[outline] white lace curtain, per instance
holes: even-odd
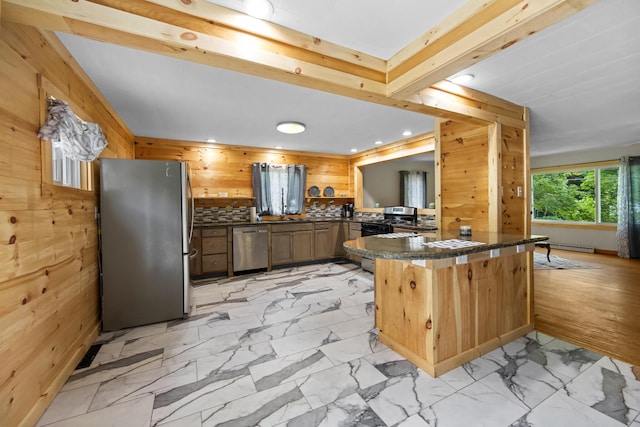
[[[46,121],[39,131],[38,138],[51,141],[54,147],[62,150],[63,155],[77,161],[92,161],[96,159],[107,145],[107,141],[98,124],[84,121],[77,117],[65,101],[49,98],[48,103],[48,115]]]
[[[617,230],[618,256],[626,258],[640,258],[640,158],[634,158],[624,157],[620,160],[617,198],[618,202],[618,221]]]

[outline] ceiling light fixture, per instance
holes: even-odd
[[[455,77],[451,79],[451,82],[458,84],[468,83],[469,82],[473,80],[475,76],[472,74],[463,74],[461,75],[455,76]]]
[[[380,140],[378,140],[373,143],[376,145],[381,145],[383,142]]]
[[[353,153],[354,153],[358,151],[356,148],[353,148],[349,151]]]
[[[210,143],[214,143],[218,141],[217,140],[213,138],[210,138],[206,139],[206,142]]]
[[[276,146],[273,148],[277,149],[281,149],[284,147],[280,146]]]
[[[298,134],[304,132],[306,128],[305,124],[298,122],[288,121],[286,122],[282,122],[277,124],[276,128],[279,132],[287,134]]]
[[[405,130],[402,134],[404,136],[411,136],[412,134],[413,133],[409,130]]]
[[[256,18],[263,19],[269,19],[274,12],[273,5],[267,0],[244,0],[244,8],[247,14]]]

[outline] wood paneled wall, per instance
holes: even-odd
[[[349,171],[349,162],[347,156],[314,153],[264,149],[252,147],[244,147],[195,142],[139,137],[135,137],[135,159],[174,160],[189,161],[195,197],[212,197],[219,196],[220,192],[227,192],[229,197],[253,197],[251,177],[251,164],[255,162],[281,164],[303,164],[307,166],[307,189],[312,186],[317,186],[322,191],[327,185],[334,188],[336,198],[344,194],[348,197],[353,197]]]
[[[436,124],[436,209],[442,230],[457,230],[460,225],[471,225],[473,230],[521,234],[530,232],[529,206],[530,202],[529,154],[526,130],[495,123],[485,125],[448,120],[439,120]]]
[[[75,64],[55,36],[29,27],[3,22],[0,31],[0,362],[0,426],[34,425],[97,335],[99,326],[99,302],[97,248],[97,228],[94,211],[97,204],[96,192],[67,189],[42,183],[41,142],[36,136],[39,128],[41,102],[38,91],[38,75],[42,75],[82,111],[78,112],[100,124],[109,142],[102,156],[133,158],[133,137],[82,72],[75,71]]]
[[[530,233],[530,216],[528,207],[530,203],[530,180],[528,143],[525,137],[526,133],[523,129],[502,126],[501,137],[501,180],[503,189],[501,198],[502,204],[502,233]]]
[[[471,225],[473,230],[484,231],[490,231],[489,210],[489,149],[488,126],[465,123],[450,120],[437,122],[436,133],[438,141],[436,145],[436,167],[439,171],[440,193],[436,187],[436,208],[441,228],[447,230],[458,230],[460,225]]]

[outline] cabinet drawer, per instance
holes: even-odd
[[[202,269],[203,273],[212,272],[227,272],[227,254],[217,254],[215,255],[206,255],[202,257]]]
[[[316,230],[321,230],[328,229],[331,227],[331,223],[330,222],[326,222],[322,221],[324,222],[316,222],[315,221],[314,226]]]
[[[214,228],[203,228],[202,231],[202,237],[218,237],[227,236],[227,228],[225,227],[218,227]]]
[[[227,253],[227,237],[226,236],[222,237],[208,237],[202,238],[202,251],[203,255],[214,254]]]
[[[313,223],[309,222],[305,222],[303,223],[298,223],[290,224],[292,223],[280,224],[272,224],[272,232],[289,232],[300,231],[313,230]]]

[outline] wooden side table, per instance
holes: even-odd
[[[542,247],[547,249],[547,259],[549,263],[550,261],[550,255],[551,247],[550,243],[544,242],[536,242],[535,245],[537,247]]]

